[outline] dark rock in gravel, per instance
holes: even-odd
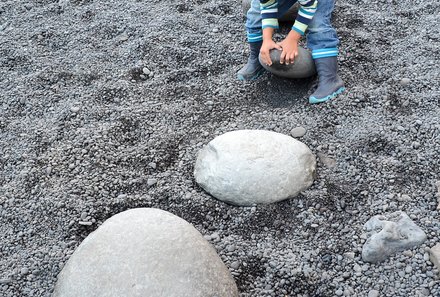
[[[63,269],[60,274],[53,295],[54,297],[83,296],[155,296],[159,297],[166,296],[239,296],[235,283],[226,267],[216,253],[214,249],[193,226],[182,219],[168,212],[157,209],[139,208],[119,213],[106,221],[94,232],[87,237],[76,250]]]
[[[282,77],[289,78],[306,78],[312,76],[316,73],[315,65],[310,52],[298,45],[298,55],[295,59],[293,64],[288,64],[290,65],[280,63],[281,51],[276,49],[270,50],[270,57],[273,65],[269,66],[261,62],[261,56],[260,58],[260,62],[264,68],[275,75]]]

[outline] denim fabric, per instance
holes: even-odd
[[[306,34],[307,38],[307,45],[312,51],[322,49],[336,48],[339,44],[339,40],[335,30],[331,24],[331,16],[334,6],[334,0],[318,0],[317,10],[309,26]],[[254,36],[259,34],[262,35],[260,5],[259,0],[252,0],[251,7],[247,13],[246,28],[248,35],[252,34]],[[278,13],[279,17],[285,14],[291,6],[295,4],[298,0],[278,0]]]

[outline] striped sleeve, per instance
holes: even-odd
[[[262,29],[267,28],[272,28],[277,29],[279,28],[278,19],[278,1],[276,0],[260,0],[260,5],[262,20]]]
[[[298,12],[298,15],[292,28],[292,30],[294,30],[302,35],[304,35],[307,28],[313,17],[315,13],[317,8],[318,0],[298,0],[299,4],[300,4],[300,8]]]

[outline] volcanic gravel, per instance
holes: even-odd
[[[341,39],[340,72],[348,91],[331,102],[311,106],[306,100],[316,79],[288,80],[266,74],[257,81],[244,83],[236,80],[235,74],[248,57],[241,0],[182,0],[123,1],[71,0],[2,0],[0,7],[0,296],[50,296],[59,272],[80,242],[110,216],[134,207],[155,207],[169,211],[192,223],[213,244],[232,273],[243,296],[440,296],[438,271],[429,260],[428,249],[440,241],[440,226],[436,182],[440,180],[440,50],[440,1],[383,0],[379,1],[353,0],[337,1],[333,22]],[[289,134],[296,127],[305,127],[305,135],[300,138],[318,157],[318,171],[315,183],[300,196],[280,203],[250,207],[235,207],[215,200],[194,183],[193,169],[198,150],[217,135],[236,129],[263,129]],[[366,238],[362,226],[371,216],[403,210],[427,233],[428,239],[422,246],[398,254],[379,264],[369,264],[362,261],[360,254]]]

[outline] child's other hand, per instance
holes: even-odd
[[[298,41],[300,40],[301,36],[301,35],[297,33],[298,32],[292,30],[287,36],[284,40],[278,43],[282,48],[282,52],[280,58],[280,64],[282,64],[286,63],[286,65],[293,63],[295,58],[298,54]]]
[[[273,65],[270,57],[270,51],[271,49],[275,49],[282,50],[282,47],[270,39],[271,40],[264,40],[260,50],[261,59],[263,63],[269,66]]]

